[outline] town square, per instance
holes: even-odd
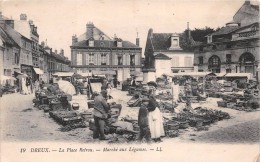
[[[225,1],[196,0],[178,1],[144,1],[64,1],[43,2],[11,1],[2,2],[0,15],[0,98],[1,150],[0,161],[28,161],[28,156],[38,154],[45,156],[36,161],[75,161],[71,154],[87,153],[78,160],[99,161],[147,161],[143,154],[158,161],[259,161],[260,104],[259,95],[260,68],[259,55],[259,2],[249,0]],[[47,156],[47,153],[55,154],[66,154],[67,158]],[[18,156],[8,156],[8,152],[18,151]],[[112,157],[105,157],[109,153]],[[60,5],[61,10],[56,8]]]

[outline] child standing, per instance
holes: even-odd
[[[144,137],[148,143],[149,141],[150,143],[151,138],[150,129],[149,130],[148,115],[148,111],[147,106],[149,103],[149,99],[147,98],[143,98],[142,100],[142,104],[139,110],[138,119],[138,123],[140,130],[138,140],[139,141],[141,142]]]

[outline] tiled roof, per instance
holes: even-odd
[[[251,7],[259,11],[259,5],[252,5],[251,3]]]
[[[1,31],[0,29],[0,35],[4,42],[10,45],[16,46],[19,47],[13,39],[9,36],[7,32],[6,33],[2,27],[0,27]]]
[[[101,48],[140,48],[140,47],[128,41],[123,41],[122,43],[122,47],[117,47],[115,43],[115,41],[105,40],[94,40],[94,47]],[[78,42],[71,46],[72,47],[80,47],[84,48],[89,47],[87,41],[88,40],[84,40],[79,42]]]
[[[173,33],[153,33],[152,38],[152,43],[154,50],[168,50],[169,46],[170,48],[171,43],[170,38],[172,34]]]
[[[160,53],[156,55],[155,58],[156,59],[172,59],[166,55],[162,53]]]
[[[217,31],[211,34],[214,35],[223,35],[228,34],[240,28],[239,26],[225,26],[227,27],[223,27]]]
[[[170,39],[173,34],[174,33],[153,33],[152,36],[151,40],[154,50],[159,51],[164,51],[169,50],[169,48],[171,45],[171,39]],[[180,41],[179,39],[180,46],[182,49],[183,50],[190,50],[188,49],[189,47],[187,46],[193,45],[200,44],[200,42],[197,42],[193,40],[192,35],[189,40],[188,36],[184,33],[180,33],[182,34],[179,34],[178,33]]]

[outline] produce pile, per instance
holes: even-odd
[[[221,95],[222,101],[217,102],[219,107],[235,109],[235,110],[251,112],[251,111],[255,111],[256,109],[260,107],[259,97],[258,99],[255,95],[249,94],[239,95],[241,94],[231,94],[227,95],[223,94]]]
[[[230,115],[228,113],[216,110],[208,109],[199,107],[193,110],[186,110],[178,114],[167,115],[164,113],[165,124],[166,126],[165,128],[166,132],[173,130],[177,131],[179,129],[185,129],[189,127],[197,127],[195,128],[200,129],[204,126],[206,126],[216,122],[219,121],[226,119],[230,119]]]

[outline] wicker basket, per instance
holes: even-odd
[[[225,101],[217,101],[218,107],[227,107],[227,102]]]

